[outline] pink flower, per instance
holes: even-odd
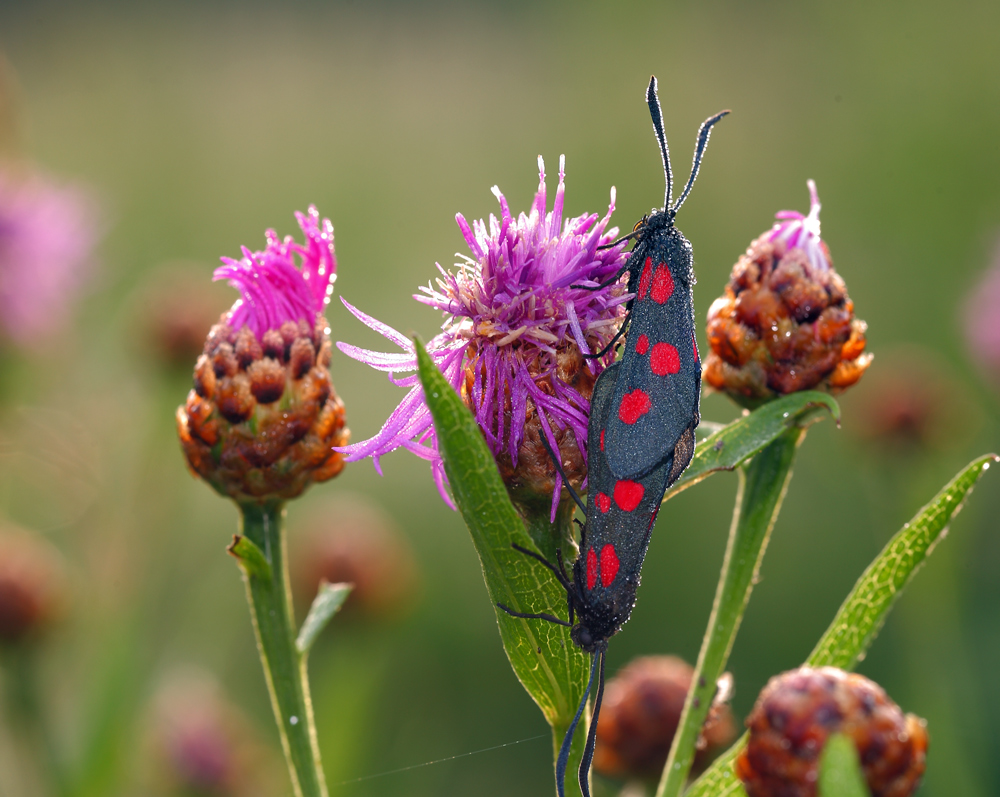
[[[73,301],[90,273],[92,251],[101,234],[93,201],[80,188],[60,186],[38,174],[31,174],[26,177],[0,170],[0,327],[5,336],[20,345],[27,345],[63,327]]]
[[[623,244],[601,249],[616,238],[617,228],[607,228],[614,206],[614,189],[604,218],[592,213],[564,220],[564,159],[560,159],[559,181],[552,210],[547,212],[544,164],[539,157],[540,185],[528,213],[514,218],[502,193],[494,186],[502,215],[469,225],[460,213],[455,218],[471,251],[451,274],[438,266],[437,288],[426,286],[413,298],[444,313],[443,331],[430,341],[427,349],[452,386],[466,397],[494,455],[506,454],[516,467],[531,404],[552,450],[559,448],[553,430],[570,428],[585,463],[589,399],[560,376],[556,355],[569,348],[588,354],[600,351],[610,342],[624,317],[625,287],[614,280],[627,257]],[[410,390],[376,436],[345,448],[348,462],[371,456],[379,473],[382,455],[401,447],[431,462],[433,477],[445,501],[452,505],[445,488],[445,477],[430,415],[417,376],[395,376],[417,368],[413,345],[405,336],[341,300],[357,318],[398,346],[402,353],[379,353],[338,342],[343,353],[389,374],[390,382]],[[596,375],[615,359],[611,350],[584,366]],[[557,475],[553,497],[553,513],[561,492],[561,480]]]
[[[228,324],[236,332],[246,324],[260,340],[269,329],[279,329],[284,322],[304,320],[311,326],[327,304],[333,291],[337,265],[334,247],[334,230],[329,219],[320,219],[317,209],[311,205],[307,214],[295,213],[306,240],[304,244],[297,244],[290,235],[281,241],[273,229],[266,232],[267,245],[263,251],[253,252],[246,247],[242,248],[243,256],[240,260],[224,257],[220,259],[227,265],[215,269],[214,280],[226,280],[242,294],[228,313]]]

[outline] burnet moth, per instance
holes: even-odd
[[[588,499],[585,507],[564,476],[564,481],[587,516],[581,532],[580,552],[569,577],[559,551],[555,565],[534,551],[515,545],[516,549],[546,565],[567,592],[569,621],[544,613],[520,613],[500,604],[500,608],[515,617],[544,620],[571,627],[571,641],[592,656],[588,685],[562,743],[556,766],[558,797],[565,797],[565,776],[572,739],[596,679],[598,683],[592,720],[578,775],[582,794],[589,797],[589,777],[604,686],[605,655],[609,638],[628,620],[636,599],[640,573],[654,523],[666,489],[678,479],[694,455],[702,369],[694,335],[692,288],[694,282],[691,246],[672,222],[695,180],[712,126],[729,112],[725,111],[707,119],[699,131],[691,175],[681,197],[671,206],[672,175],[654,76],[645,94],[663,159],[666,182],[665,207],[640,220],[630,236],[638,240],[616,280],[629,272],[628,292],[634,293],[626,323],[631,325],[626,354],[599,376],[592,395],[588,431]],[[558,456],[548,451],[561,472]]]
[[[649,472],[671,457],[679,465],[675,450],[682,438],[692,436],[700,418],[701,363],[695,338],[692,288],[695,282],[691,244],[674,224],[675,216],[689,194],[697,176],[713,126],[730,112],[725,110],[705,120],[699,131],[690,175],[682,193],[672,205],[672,171],[657,93],[657,81],[652,77],[645,95],[660,149],[666,184],[664,209],[655,210],[636,224],[631,236],[637,241],[618,277],[629,274],[627,291],[635,295],[627,306],[629,314],[620,334],[628,327],[628,336],[604,437],[609,470],[620,479],[633,479]],[[694,448],[686,445],[688,460],[679,466],[680,473],[688,465]]]
[[[571,577],[565,572],[561,555],[554,565],[533,551],[515,545],[517,550],[538,560],[551,570],[568,594],[569,622],[547,614],[528,614],[516,612],[501,604],[500,608],[517,617],[546,620],[571,627],[571,641],[592,656],[589,684],[562,744],[556,767],[558,794],[564,796],[564,779],[572,739],[599,671],[598,686],[591,726],[579,772],[581,791],[589,797],[588,776],[595,746],[597,724],[604,688],[604,658],[607,642],[628,619],[635,603],[641,568],[655,519],[668,483],[677,477],[669,460],[637,480],[618,480],[611,474],[601,442],[601,431],[614,406],[613,397],[621,364],[615,363],[603,372],[596,383],[591,402],[591,418],[588,431],[588,500],[585,508],[586,520],[581,533],[580,554],[573,566]],[[692,451],[695,439],[691,436],[689,442]]]

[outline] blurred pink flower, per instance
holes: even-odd
[[[102,234],[94,201],[85,191],[77,187],[59,185],[36,173],[25,175],[0,167],[0,332],[19,345],[27,345],[47,336],[63,325],[75,298],[92,270],[91,252]]]
[[[1000,241],[994,251],[992,263],[973,287],[964,305],[963,322],[966,337],[975,363],[996,381],[1000,383]]]

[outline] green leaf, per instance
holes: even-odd
[[[811,666],[834,666],[850,671],[863,659],[898,596],[945,533],[951,519],[959,511],[978,480],[991,464],[1000,460],[994,453],[977,458],[965,468],[928,504],[892,538],[880,554],[864,572],[838,611],[834,619],[806,661]],[[746,794],[732,770],[733,763],[745,744],[746,735],[718,759],[686,792],[686,797],[718,797]]]
[[[665,495],[664,501],[718,471],[734,469],[767,446],[789,428],[806,426],[820,419],[826,411],[840,424],[840,411],[837,402],[828,394],[816,391],[804,391],[787,395],[766,404],[716,431],[698,443],[692,462],[681,478]]]
[[[239,564],[247,574],[269,583],[272,578],[272,571],[271,566],[261,549],[251,540],[247,537],[242,535],[234,535],[231,543],[226,549],[228,553],[238,560]]]
[[[733,470],[769,445],[788,429],[796,427],[803,428],[819,420],[826,411],[840,424],[840,411],[837,402],[828,394],[816,391],[806,391],[787,395],[763,406],[716,430],[699,442],[690,466],[664,497],[665,501],[716,472]]]
[[[864,572],[840,608],[833,622],[817,644],[806,663],[812,666],[833,666],[850,670],[863,659],[896,599],[941,538],[945,535],[951,518],[960,510],[964,501],[983,473],[999,458],[990,453],[975,460],[962,471],[927,505],[891,539],[880,554]]]
[[[872,797],[861,770],[857,751],[853,741],[848,735],[838,733],[830,737],[827,741],[821,757],[819,776],[819,797]]]
[[[331,584],[325,580],[320,583],[319,590],[302,625],[296,641],[296,647],[301,654],[307,653],[318,635],[330,620],[341,608],[355,585],[346,583]]]
[[[589,673],[589,658],[572,643],[568,629],[545,621],[517,619],[496,608],[499,602],[518,612],[532,613],[545,612],[566,617],[566,593],[545,566],[510,547],[514,544],[545,551],[560,542],[533,538],[511,502],[492,455],[472,414],[432,361],[419,340],[415,342],[421,380],[453,497],[468,527],[480,559],[491,603],[495,608],[501,639],[515,674],[542,711],[558,742],[567,728],[582,697]],[[575,772],[573,759],[579,760],[586,728],[578,728],[569,772]],[[560,529],[539,530],[534,522],[535,533],[559,536]],[[575,777],[567,777],[567,789],[575,789]]]

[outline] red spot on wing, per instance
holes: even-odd
[[[612,584],[620,567],[620,563],[613,545],[607,544],[602,547],[600,558],[600,573],[602,586],[606,588]]]
[[[626,512],[631,512],[638,506],[644,495],[644,486],[640,483],[628,480],[619,480],[616,484],[614,490],[614,499],[619,508]]]
[[[692,339],[694,358],[696,362],[699,360],[699,356],[696,339],[694,334],[692,331]]]
[[[604,443],[605,431],[603,428],[600,433],[599,444],[600,450],[604,452]]]
[[[637,422],[639,418],[650,410],[652,406],[651,401],[647,393],[638,388],[624,395],[620,404],[618,414],[619,418],[622,422],[630,425]]]
[[[599,492],[595,499],[595,503],[598,509],[603,513],[607,513],[610,509],[610,499],[606,494]]]
[[[674,290],[674,282],[666,264],[660,263],[657,267],[652,283],[651,294],[651,298],[658,304],[664,304],[670,297]]]
[[[638,295],[637,299],[641,300],[645,298],[649,290],[652,277],[651,257],[647,257],[644,266],[639,282]]]
[[[593,548],[589,548],[586,555],[586,567],[587,589],[592,591],[596,585],[598,573],[598,560]]]
[[[675,347],[668,343],[660,342],[654,345],[650,358],[650,367],[654,374],[661,376],[678,373],[680,369],[679,353]]]
[[[635,350],[638,354],[642,355],[646,354],[649,348],[649,340],[646,334],[641,334],[636,342]]]

